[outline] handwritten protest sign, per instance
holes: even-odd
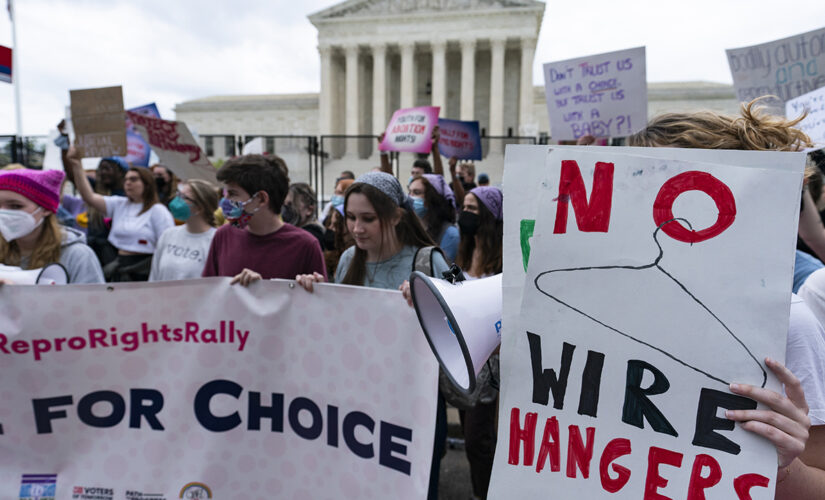
[[[378,148],[382,151],[390,151],[424,153],[430,153],[432,146],[432,131],[438,120],[439,107],[425,106],[426,107],[407,108],[396,110],[391,119],[385,133],[384,138]]]
[[[147,141],[138,133],[134,129],[134,125],[128,117],[126,118],[127,134],[127,145],[128,153],[124,159],[130,164],[138,166],[148,166],[150,157],[151,149]],[[160,114],[155,102],[138,107],[129,109],[128,111],[146,116],[156,118],[160,118]]]
[[[462,121],[439,118],[438,122],[440,135],[439,144],[439,152],[442,156],[449,157],[455,157],[462,160],[482,160],[482,153],[479,126],[479,121]]]
[[[505,185],[512,169],[535,182],[518,199],[541,195],[531,218],[535,222],[521,304],[513,304],[505,282],[501,409],[498,445],[490,496],[536,497],[550,489],[560,497],[603,498],[700,498],[738,498],[734,485],[746,485],[753,500],[773,498],[776,458],[770,443],[716,416],[720,408],[757,404],[729,393],[727,382],[736,381],[781,390],[761,361],[767,356],[783,360],[788,319],[790,273],[798,205],[786,202],[799,194],[805,154],[720,151],[706,151],[705,161],[741,156],[728,164],[696,162],[697,153],[667,148],[656,149],[508,148]],[[769,264],[743,261],[741,254],[756,245],[777,258]],[[505,244],[505,270],[522,267],[521,247]],[[534,161],[543,154],[547,162],[542,174]],[[510,218],[505,221],[505,239],[515,231]],[[756,168],[739,166],[758,158]]]
[[[120,86],[103,88],[76,90],[70,90],[72,124],[76,135],[75,144],[83,157],[101,157],[125,154],[127,149],[122,90]]]
[[[180,178],[185,180],[195,178],[205,180],[216,183],[216,170],[212,165],[193,137],[185,123],[181,122],[164,120],[147,116],[132,112],[127,112],[127,116],[133,124],[134,130],[142,136],[156,152],[162,164],[166,166]]]
[[[810,137],[812,141],[818,144],[825,144],[825,86],[814,91],[790,100],[786,101],[786,116],[789,118],[796,118],[806,112],[807,116],[796,126],[803,131]]]
[[[249,496],[268,498],[425,498],[428,485],[436,410],[437,365],[416,319],[399,292],[334,285],[319,286],[312,295],[288,281],[262,281],[249,288],[231,287],[227,278],[191,281],[104,286],[0,287],[0,472],[0,498],[16,498],[29,474],[54,487],[53,497],[65,499],[97,489],[95,500],[205,498],[228,499]],[[196,485],[210,496],[181,496]]]
[[[764,101],[771,111],[781,116],[784,110],[784,102],[825,86],[825,28],[778,40],[758,45],[726,50],[735,90],[739,101],[747,102],[762,96],[770,95],[775,97]]]
[[[630,49],[544,64],[545,90],[552,136],[553,140],[574,140],[588,134],[597,137],[619,137],[626,136],[643,128],[647,121],[647,93],[645,47]]]

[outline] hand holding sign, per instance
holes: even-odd
[[[432,146],[432,131],[438,120],[439,107],[426,106],[422,107],[399,109],[393,115],[386,130],[383,140],[379,146],[379,150],[384,151],[413,152],[418,153],[430,153]]]

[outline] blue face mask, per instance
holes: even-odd
[[[415,176],[411,175],[408,180],[407,185],[408,186],[412,183],[415,178]]]
[[[413,208],[415,212],[418,216],[422,218],[426,215],[427,211],[427,207],[425,205],[424,199],[419,197],[411,197],[413,204]]]
[[[168,207],[173,217],[177,220],[182,221],[186,221],[191,215],[191,210],[189,206],[183,198],[179,195],[172,199],[169,204]]]
[[[236,202],[224,197],[220,200],[219,206],[227,220],[233,225],[242,229],[248,224],[249,220],[260,207],[256,208],[251,214],[245,212],[244,207],[253,200],[255,195],[253,194],[251,198],[244,202]]]
[[[333,195],[331,199],[332,206],[337,208],[338,207],[342,205],[343,205],[344,201],[345,200],[343,195]]]

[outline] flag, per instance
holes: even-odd
[[[0,46],[0,81],[11,83],[12,79],[12,49],[4,46]]]

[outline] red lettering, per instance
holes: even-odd
[[[711,455],[701,454],[696,456],[693,464],[688,491],[687,500],[706,500],[704,490],[717,484],[722,479],[722,472],[719,464]],[[709,467],[709,471],[707,476],[702,476],[702,471],[705,466]]]
[[[33,351],[35,360],[41,360],[41,354],[45,353],[51,350],[51,344],[49,340],[43,339],[35,339],[32,343]]]
[[[560,177],[558,202],[554,230],[555,235],[566,233],[568,212],[568,203],[573,204],[578,230],[584,232],[608,232],[612,201],[614,163],[597,162],[594,173],[592,191],[589,202],[579,166],[574,160],[563,160]]]
[[[609,493],[614,493],[622,489],[629,480],[631,473],[629,469],[620,465],[611,463],[616,459],[620,457],[631,453],[631,444],[628,439],[618,438],[610,441],[606,446],[601,456],[599,470],[602,487]],[[611,465],[612,470],[618,475],[615,479],[611,478],[608,469],[608,465]]]
[[[587,444],[583,444],[578,425],[569,425],[569,430],[568,451],[566,473],[569,478],[576,478],[576,465],[581,470],[583,478],[588,478],[590,463],[592,459],[594,443],[595,427],[590,427],[586,428],[586,434]]]
[[[735,220],[736,210],[735,201],[731,190],[722,182],[708,173],[696,171],[688,171],[671,178],[661,187],[654,202],[653,217],[657,227],[661,227],[664,232],[678,241],[689,243],[701,242],[714,237],[726,230]],[[718,209],[717,221],[711,226],[699,231],[686,228],[678,221],[672,221],[674,217],[672,210],[673,204],[678,196],[683,193],[692,190],[702,191],[712,198]]]
[[[89,348],[96,348],[98,341],[104,347],[109,347],[105,339],[107,334],[106,330],[98,329],[90,329],[89,332]]]
[[[16,353],[21,354],[26,354],[29,350],[29,346],[27,342],[21,340],[17,340],[12,342],[12,350]]]
[[[547,419],[543,434],[542,442],[539,453],[536,465],[536,472],[539,473],[544,467],[547,458],[549,455],[551,471],[556,472],[560,471],[560,456],[559,433],[559,426],[556,417]]]
[[[0,351],[1,351],[6,354],[10,354],[10,352],[5,347],[8,340],[8,339],[5,334],[0,333]]]
[[[649,450],[647,475],[645,484],[644,495],[644,500],[673,500],[670,498],[658,493],[658,489],[666,487],[669,481],[659,475],[659,465],[662,464],[680,467],[682,462],[683,454],[665,449],[652,446]]]
[[[771,481],[767,477],[757,474],[750,474],[744,474],[734,479],[734,489],[739,500],[752,500],[750,493],[750,489],[754,487],[767,487]]]
[[[520,413],[519,409],[514,407],[511,411],[509,458],[508,463],[512,465],[519,465],[519,457],[520,443],[524,441],[524,465],[531,466],[533,462],[535,442],[534,442],[537,413],[529,412],[525,414],[525,420],[523,429],[519,427]]]
[[[198,341],[196,335],[199,329],[199,325],[194,322],[185,322],[185,342],[192,342],[197,343]]]

